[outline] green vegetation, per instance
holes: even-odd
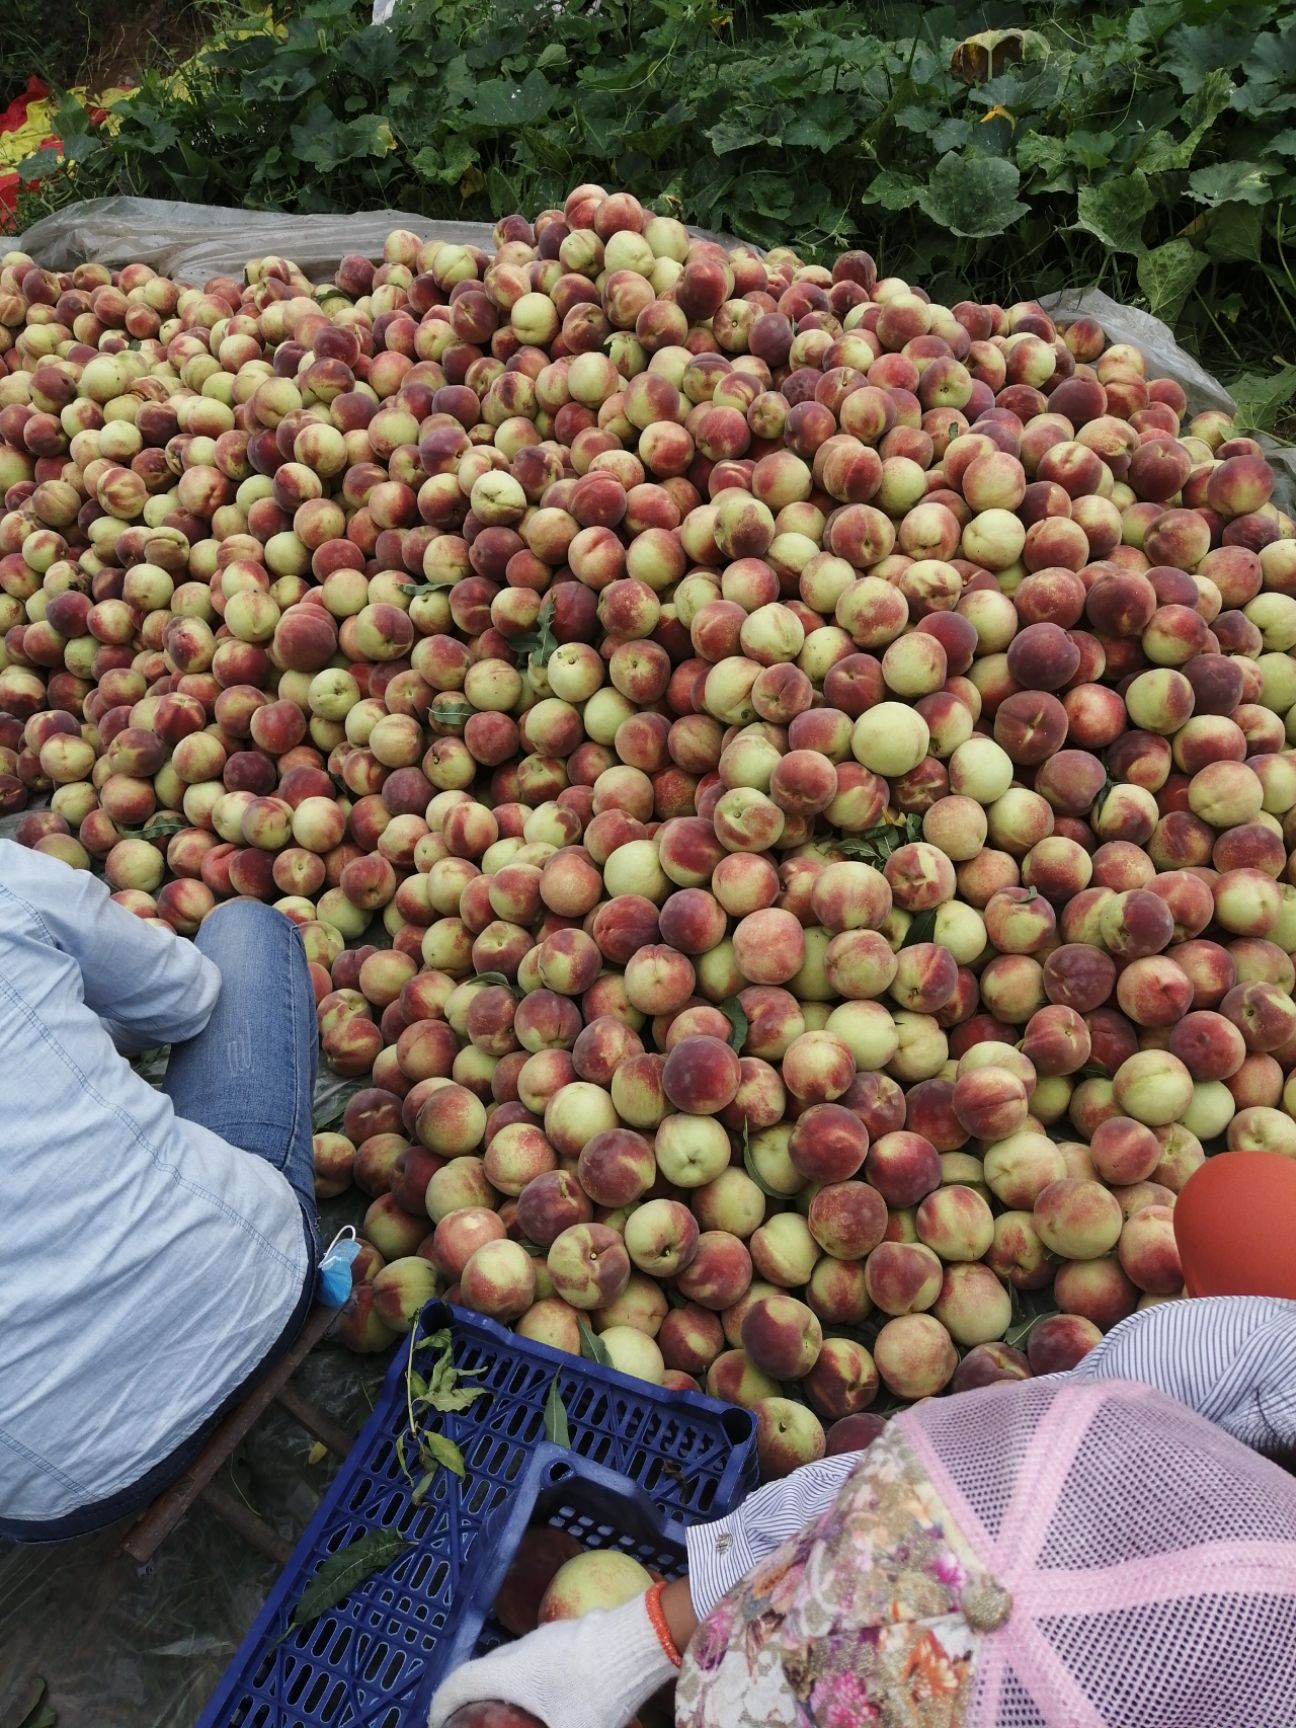
[[[1067,285],[1095,283],[1176,323],[1180,336],[1226,371],[1270,364],[1296,333],[1291,267],[1296,186],[1296,10],[1275,0],[1153,0],[1138,6],[1086,4],[775,7],[686,0],[466,0],[401,0],[389,29],[369,26],[369,0],[301,0],[279,36],[256,35],[215,48],[181,85],[149,72],[109,138],[69,110],[60,118],[74,173],[45,181],[23,211],[28,220],[55,201],[119,192],[304,212],[394,207],[435,217],[482,218],[555,204],[583,179],[628,187],[687,220],[814,255],[862,244],[887,272],[913,277],[947,300],[965,293],[1006,302]],[[970,31],[1022,24],[1021,60],[976,83],[951,70],[955,48]]]

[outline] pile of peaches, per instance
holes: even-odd
[[[55,272],[14,251],[0,258],[0,800],[26,845],[104,875],[119,902],[187,937],[230,895],[269,900],[298,925],[312,966],[323,1059],[356,1086],[340,1121],[315,1137],[320,1196],[360,1190],[365,1247],[343,1333],[358,1350],[388,1349],[434,1294],[650,1381],[752,1406],[767,1475],[818,1455],[899,1402],[1071,1365],[1123,1316],[1181,1292],[1172,1218],[1177,1191],[1206,1156],[1225,1147],[1296,1150],[1296,536],[1261,448],[1084,317],[1061,329],[1038,305],[940,304],[855,251],[824,265],[699,239],[628,194],[582,185],[561,208],[499,222],[491,251],[393,232],[379,262],[351,255],[321,284],[279,257],[191,286],[136,264]]]

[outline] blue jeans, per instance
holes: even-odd
[[[229,1410],[242,1401],[256,1381],[291,1349],[313,1300],[320,1239],[313,1180],[312,1109],[317,1047],[314,997],[304,947],[294,924],[265,903],[242,899],[224,903],[201,924],[195,944],[220,970],[223,984],[211,1019],[200,1034],[172,1048],[163,1085],[178,1115],[212,1131],[247,1155],[264,1158],[283,1174],[300,1199],[310,1267],[300,1300],[278,1340],[256,1371],[193,1436],[126,1490],[55,1521],[0,1528],[0,1534],[22,1541],[59,1541],[79,1536],[141,1511],[182,1474]]]
[[[223,979],[217,1005],[203,1033],[172,1049],[162,1087],[179,1115],[279,1169],[296,1192],[318,1253],[318,1219],[313,1176],[312,1107],[317,1051],[315,1003],[305,951],[295,925],[270,905],[240,898],[221,905],[201,924],[194,943],[218,968]]]

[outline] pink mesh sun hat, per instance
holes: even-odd
[[[1053,1378],[922,1404],[895,1418],[983,1570],[964,1593],[964,1615],[983,1635],[967,1728],[1296,1728],[1296,1481],[1185,1407],[1149,1387],[1121,1381],[1074,1382]]]

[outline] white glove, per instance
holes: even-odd
[[[488,1700],[514,1704],[535,1714],[549,1728],[625,1728],[642,1704],[677,1674],[677,1667],[666,1654],[647,1612],[646,1596],[640,1596],[613,1610],[591,1612],[577,1619],[550,1623],[522,1638],[458,1669],[442,1683],[431,1704],[429,1728],[442,1728],[447,1719],[466,1704]]]

